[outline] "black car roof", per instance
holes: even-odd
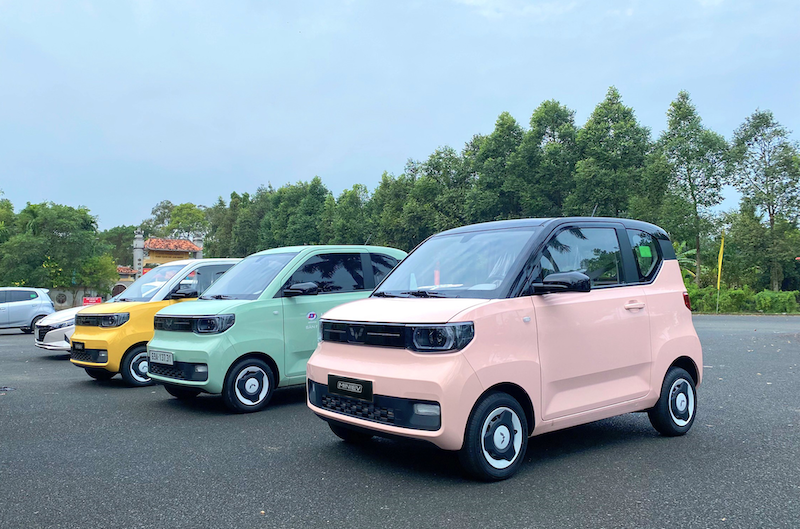
[[[465,233],[481,231],[511,229],[531,227],[553,227],[564,224],[581,223],[606,223],[610,222],[621,223],[627,228],[643,230],[659,238],[668,239],[666,232],[658,226],[645,222],[631,219],[602,217],[556,217],[552,218],[533,218],[508,220],[488,222],[459,227],[442,232],[438,235]]]

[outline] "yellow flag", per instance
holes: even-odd
[[[718,261],[718,272],[717,289],[720,290],[721,276],[722,264],[723,260],[724,242],[724,230],[722,234],[721,244],[719,252]]]

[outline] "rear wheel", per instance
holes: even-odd
[[[30,327],[24,327],[20,329],[23,333],[30,334],[34,332],[36,323],[45,317],[43,315],[39,315],[34,318],[31,323]]]
[[[137,387],[153,385],[153,383],[147,373],[148,369],[148,356],[146,346],[143,345],[135,347],[126,353],[122,360],[120,368],[122,377],[129,384]]]
[[[459,454],[462,465],[472,476],[485,481],[497,481],[509,478],[518,470],[523,461],[528,441],[528,426],[524,411],[516,399],[505,393],[495,392],[485,396],[474,409],[467,424],[463,446]]]
[[[229,371],[225,379],[222,395],[225,405],[232,411],[239,413],[246,413],[259,411],[266,406],[274,393],[275,375],[269,365],[263,360],[259,358],[245,358],[235,363]]]
[[[358,431],[333,423],[328,423],[331,430],[335,435],[347,443],[358,444],[368,441],[374,436],[364,432]]]
[[[101,368],[92,368],[88,367],[84,369],[88,375],[94,379],[99,380],[108,380],[114,377],[116,373],[113,373]]]
[[[654,407],[648,410],[648,416],[653,427],[661,434],[667,436],[680,436],[688,432],[692,425],[696,414],[697,403],[696,394],[696,389],[693,378],[683,369],[676,367],[672,367],[668,371],[663,382],[660,398]]]
[[[200,389],[184,387],[172,384],[164,384],[165,390],[171,395],[179,399],[184,400],[193,398],[197,396],[201,393]]]

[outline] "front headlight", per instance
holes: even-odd
[[[51,325],[49,326],[53,329],[57,329],[62,328],[69,326],[75,325],[75,321],[76,320],[72,319],[70,320],[69,320]]]
[[[234,324],[235,320],[234,314],[222,314],[224,315],[198,317],[193,319],[193,332],[200,334],[218,334],[226,331]]]
[[[118,313],[116,314],[104,315],[100,316],[99,321],[99,327],[118,327],[122,325],[128,321],[130,316],[129,313]]]
[[[420,352],[448,352],[463,349],[474,338],[474,326],[472,322],[438,325],[430,325],[408,326],[407,348]]]

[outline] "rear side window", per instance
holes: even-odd
[[[0,291],[0,303],[5,303],[7,300],[7,291]]]
[[[540,262],[541,268],[540,280],[552,273],[577,271],[586,274],[590,279],[593,287],[617,285],[621,283],[622,262],[619,243],[615,228],[589,228],[573,227],[560,232],[548,242],[543,251]]]
[[[383,254],[371,253],[370,256],[372,267],[376,285],[380,283],[391,270],[397,265],[399,261],[393,257]]]
[[[660,249],[657,240],[650,234],[641,230],[629,229],[627,231],[636,264],[639,277],[639,282],[648,282],[652,280],[656,273],[661,262]]]
[[[8,301],[12,302],[29,301],[38,298],[38,294],[33,291],[27,291],[13,290],[9,292]]]
[[[294,272],[283,288],[285,288],[293,284],[311,282],[316,283],[321,293],[339,293],[365,290],[364,276],[361,253],[343,253],[341,254],[323,254],[310,257],[298,270]]]

